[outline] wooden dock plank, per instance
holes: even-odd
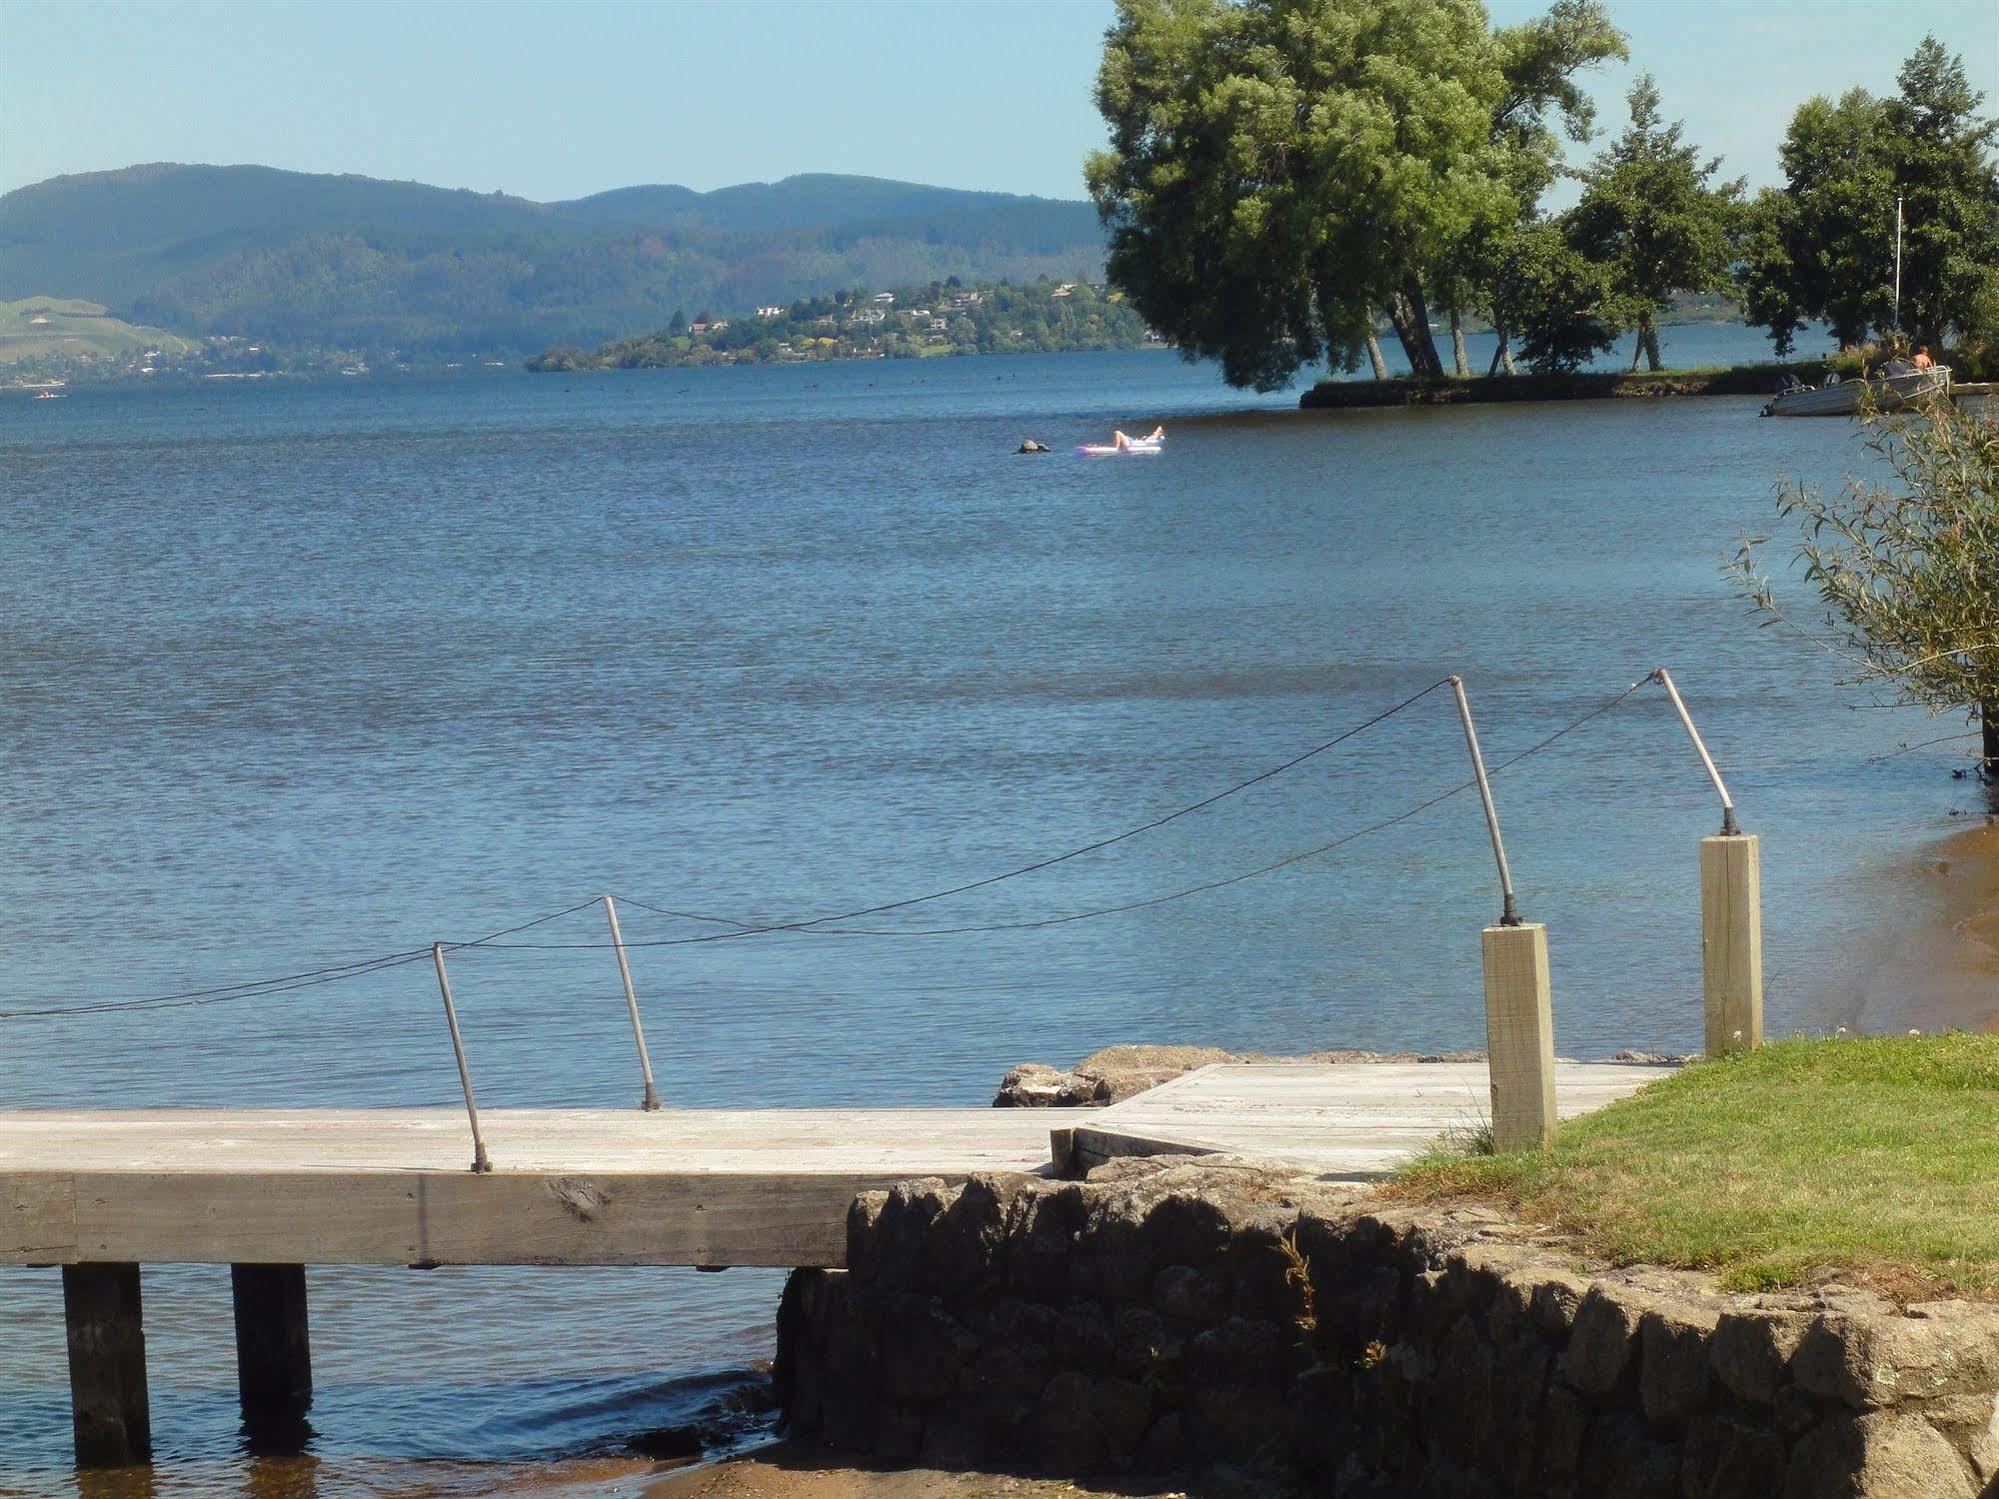
[[[846,1209],[856,1193],[914,1177],[1049,1169],[1051,1132],[1070,1132],[1085,1164],[1119,1154],[1210,1149],[1257,1156],[1344,1180],[1377,1176],[1445,1130],[1477,1123],[1490,1107],[1482,1064],[1371,1064],[1208,1067],[1106,1110],[896,1109],[846,1110],[487,1110],[481,1114],[494,1171],[474,1175],[465,1116],[453,1109],[52,1111],[0,1114],[0,1264],[68,1263],[395,1264],[543,1264],[836,1266],[843,1262]],[[1564,1116],[1599,1106],[1659,1075],[1655,1067],[1561,1065],[1557,1091]]]
[[[1483,1063],[1360,1063],[1333,1064],[1219,1064],[1197,1070],[1112,1107],[1077,1118],[1073,1144],[1085,1167],[1116,1155],[1149,1153],[1149,1148],[1201,1146],[1216,1151],[1262,1157],[1336,1179],[1360,1181],[1380,1177],[1448,1131],[1477,1129],[1490,1120],[1489,1076]],[[1557,1113],[1566,1119],[1628,1095],[1669,1069],[1635,1064],[1566,1062],[1556,1064]]]

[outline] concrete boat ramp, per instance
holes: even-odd
[[[1218,1151],[1257,1156],[1340,1180],[1376,1177],[1447,1131],[1471,1127],[1489,1115],[1487,1069],[1478,1062],[1332,1065],[1221,1065],[1201,1069],[1110,1108],[1089,1110],[917,1109],[723,1111],[485,1110],[480,1115],[493,1170],[475,1174],[462,1110],[180,1110],[0,1113],[0,1264],[577,1264],[836,1267],[843,1263],[845,1210],[856,1193],[920,1175],[959,1180],[980,1170],[1065,1171],[1121,1155]],[[1562,1115],[1578,1114],[1636,1090],[1660,1069],[1624,1064],[1558,1064],[1557,1094]]]
[[[148,1262],[230,1265],[244,1436],[254,1452],[300,1451],[312,1396],[306,1265],[610,1265],[836,1267],[844,1263],[846,1211],[857,1193],[914,1177],[1011,1170],[1063,1174],[1121,1155],[1225,1151],[1349,1181],[1378,1176],[1443,1132],[1475,1126],[1490,1113],[1490,1079],[1484,1063],[1211,1066],[1104,1110],[926,1109],[717,1111],[491,1110],[479,1114],[490,1169],[475,1170],[470,1118],[459,1110],[175,1110],[0,1113],[0,1265],[61,1267],[75,1445],[80,1467],[116,1467],[146,1459],[151,1449],[140,1267]],[[1660,1070],[1638,1065],[1557,1064],[1558,1111],[1578,1114],[1636,1090]]]

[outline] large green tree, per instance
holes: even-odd
[[[1564,220],[1575,249],[1605,270],[1614,320],[1637,331],[1633,368],[1643,356],[1651,370],[1662,369],[1656,320],[1675,292],[1716,290],[1728,284],[1741,182],[1714,183],[1720,159],[1703,159],[1697,147],[1684,140],[1684,124],[1662,120],[1659,91],[1650,75],[1640,75],[1628,95],[1629,126],[1582,172],[1583,196]]]
[[[1528,36],[1494,33],[1478,0],[1121,0],[1099,72],[1096,99],[1111,129],[1111,146],[1088,160],[1086,178],[1109,233],[1108,273],[1144,315],[1188,355],[1218,359],[1230,382],[1270,389],[1324,355],[1350,369],[1367,346],[1377,313],[1386,316],[1419,376],[1443,373],[1429,327],[1433,289],[1450,305],[1469,294],[1467,271],[1476,249],[1520,220],[1524,196],[1553,174],[1548,115],[1577,109],[1572,73],[1601,51],[1602,9],[1580,0],[1558,7],[1570,27]],[[1535,150],[1550,158],[1530,172],[1520,158]]]
[[[1796,110],[1780,153],[1785,185],[1760,193],[1750,211],[1740,270],[1740,295],[1747,316],[1768,331],[1780,354],[1791,352],[1796,332],[1812,320],[1826,321],[1841,346],[1857,345],[1871,333],[1909,328],[1919,340],[1939,344],[1949,332],[1988,328],[1994,318],[1995,265],[1999,265],[1999,176],[1991,156],[1998,124],[1977,114],[1984,97],[1970,87],[1961,62],[1928,37],[1900,70],[1898,96],[1883,101],[1857,88],[1834,100],[1813,97]],[[1902,307],[1894,305],[1895,208],[1902,197],[1905,224]]]
[[[1515,221],[1476,243],[1461,246],[1446,262],[1493,323],[1497,341],[1491,369],[1511,368],[1512,309],[1519,304],[1524,281],[1576,280],[1581,268],[1564,264],[1540,229],[1536,213],[1542,195],[1560,174],[1565,142],[1586,143],[1594,133],[1595,105],[1578,79],[1603,61],[1628,57],[1626,41],[1599,0],[1559,0],[1545,15],[1494,31],[1505,89],[1493,115],[1493,138],[1504,150],[1505,167],[1518,210]],[[1532,301],[1546,336],[1567,313],[1566,295]],[[1541,364],[1546,362],[1549,338],[1535,341]],[[1565,343],[1565,334],[1553,332],[1554,343]],[[1457,307],[1452,303],[1454,335]]]
[[[1976,114],[1985,96],[1970,87],[1961,58],[1949,53],[1933,36],[1927,37],[1898,73],[1899,95],[1885,102],[1886,147],[1897,188],[1904,200],[1903,293],[1899,322],[1919,339],[1940,346],[1950,329],[1968,330],[1989,314],[1999,272],[1999,179],[1991,155],[1999,123]]]
[[[1620,330],[1604,314],[1611,297],[1606,268],[1579,254],[1560,223],[1544,220],[1522,226],[1497,246],[1483,268],[1482,277],[1495,324],[1520,338],[1523,358],[1537,374],[1569,374],[1612,346]]]
[[[1740,270],[1741,296],[1746,316],[1769,332],[1779,354],[1790,354],[1796,334],[1812,319],[1828,322],[1841,347],[1859,344],[1871,328],[1891,326],[1895,177],[1887,155],[1884,104],[1858,88],[1835,101],[1816,96],[1797,109],[1779,153],[1786,186],[1762,190],[1750,208]]]

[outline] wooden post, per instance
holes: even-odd
[[[1546,926],[1537,924],[1487,926],[1482,933],[1493,1139],[1495,1149],[1503,1152],[1547,1147],[1557,1125],[1550,979]]]
[[[1705,1035],[1705,1050],[1709,1057],[1758,1048],[1763,1040],[1762,946],[1760,914],[1760,854],[1757,836],[1736,834],[1703,838],[1700,849]]]
[[[258,1455],[292,1455],[302,1450],[310,1431],[305,1418],[313,1400],[305,1271],[301,1264],[233,1264],[231,1270],[240,1400],[244,1427],[251,1451]]]
[[[151,1443],[139,1267],[131,1263],[83,1263],[62,1266],[62,1275],[76,1460],[81,1468],[114,1468],[145,1462],[151,1455]]]

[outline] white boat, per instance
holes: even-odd
[[[1896,375],[1885,375],[1865,380],[1851,380],[1828,386],[1804,387],[1778,395],[1762,409],[1765,416],[1851,416],[1859,410],[1863,392],[1870,393],[1875,410],[1890,411],[1934,395],[1947,393],[1951,384],[1950,367],[1940,365]]]

